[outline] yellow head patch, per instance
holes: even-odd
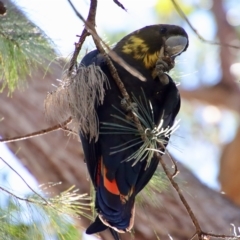
[[[154,68],[157,60],[159,56],[160,52],[160,50],[156,52],[152,53],[149,53],[149,47],[145,42],[144,40],[140,38],[135,36],[131,36],[122,47],[122,52],[126,54],[131,55],[134,59],[138,60],[142,60],[144,64],[147,69]]]

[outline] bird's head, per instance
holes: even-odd
[[[142,61],[144,65],[147,69],[152,69],[154,68],[162,50],[164,50],[164,53],[173,59],[187,49],[188,45],[188,36],[184,29],[178,26],[174,25],[162,24],[156,25],[150,25],[135,31],[126,36],[117,43],[113,50],[114,50],[122,56],[127,55],[133,58],[138,61]]]

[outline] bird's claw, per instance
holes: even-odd
[[[131,102],[130,105],[124,97],[121,101],[121,105],[122,109],[126,112],[126,119],[132,121],[133,119],[132,114],[133,112],[133,114],[137,112],[138,110],[137,104],[135,102]]]
[[[169,81],[168,77],[165,73],[165,72],[169,72],[174,66],[175,64],[174,59],[168,56],[160,56],[156,63],[156,65],[155,69],[156,73],[159,78],[160,82],[164,84],[164,85],[168,83]]]
[[[137,103],[134,102],[128,103],[126,99],[124,97],[121,101],[121,106],[124,111],[129,112],[131,111],[136,112],[138,111]]]
[[[164,72],[168,72],[173,68],[175,64],[173,59],[171,57],[167,57],[163,56],[164,57],[159,57],[159,58],[156,63],[156,69],[158,76],[164,73]]]

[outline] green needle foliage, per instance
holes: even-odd
[[[137,116],[143,128],[143,132],[139,132],[135,124],[132,120],[127,118],[125,113],[119,109],[113,106],[119,113],[119,115],[111,115],[124,124],[119,123],[101,122],[100,134],[130,134],[134,135],[133,139],[120,145],[112,147],[110,154],[115,154],[119,152],[124,151],[135,146],[140,144],[140,147],[123,161],[133,161],[133,166],[140,161],[147,160],[147,167],[148,167],[154,155],[155,151],[163,154],[164,152],[158,149],[158,144],[165,145],[173,132],[179,127],[177,120],[172,127],[167,126],[166,128],[162,128],[164,123],[163,117],[157,125],[154,122],[154,117],[151,102],[148,101],[142,88],[143,97],[138,98],[132,94],[133,103],[132,109],[133,113]],[[146,137],[143,141],[142,136]]]
[[[26,76],[31,75],[32,71],[38,67],[46,68],[46,63],[54,59],[56,55],[53,49],[53,44],[39,28],[32,23],[19,11],[18,11],[14,5],[9,5],[7,8],[7,14],[3,16],[0,16],[0,92],[6,87],[8,87],[10,93],[12,93],[16,87],[22,86],[23,81],[19,80],[24,80]]]
[[[25,198],[20,198],[14,195],[6,194],[0,200],[0,239],[8,240],[28,240],[32,239],[43,240],[48,239],[71,240],[76,240],[81,239],[79,230],[74,225],[74,219],[79,218],[82,216],[93,220],[91,216],[86,213],[86,210],[90,211],[91,203],[91,198],[84,194],[80,194],[72,187],[56,196],[49,198],[42,197],[42,194],[34,193]],[[45,189],[46,190],[54,185],[48,185]]]

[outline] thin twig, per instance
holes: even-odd
[[[240,49],[240,46],[233,45],[231,44],[218,42],[207,40],[201,36],[188,19],[187,17],[181,8],[176,2],[175,0],[171,0],[175,8],[178,13],[187,23],[192,30],[198,37],[201,41],[205,42],[212,45],[217,45],[227,47],[238,49]]]
[[[193,236],[188,240],[193,240],[197,234],[198,233],[194,233]]]
[[[10,165],[1,157],[0,158],[11,170],[17,174],[26,185],[29,189],[39,197],[47,204],[48,204],[48,201],[35,191],[25,180],[14,168]]]
[[[78,136],[78,133],[69,128],[65,126],[64,126],[60,128],[62,129],[60,130],[66,131],[67,132]]]
[[[26,198],[23,198],[18,196],[4,188],[0,186],[0,190],[4,191],[5,192],[15,198],[21,201],[27,202],[33,204],[44,206],[47,206],[53,209],[57,212],[64,214],[65,214],[67,213],[63,211],[59,208],[56,208],[53,204],[49,202],[45,199],[45,202],[41,202],[34,200]],[[68,215],[73,218],[77,218],[77,219],[79,218],[75,216],[77,215],[69,214]],[[89,206],[89,204],[82,204],[81,202],[81,205]],[[38,193],[37,195],[39,196]],[[88,210],[87,208],[86,210]]]
[[[40,136],[60,129],[65,130],[74,133],[76,133],[66,127],[66,125],[70,123],[72,119],[70,118],[64,122],[51,127],[49,127],[49,128],[34,132],[31,133],[26,135],[20,136],[9,138],[0,139],[0,142],[5,143],[13,142],[17,141],[24,140],[31,138]]]
[[[1,190],[5,192],[15,198],[19,200],[31,203],[37,203],[35,201],[25,198],[20,197],[16,195],[4,188],[0,186],[0,190]]]
[[[75,44],[75,50],[72,57],[70,61],[70,65],[68,71],[68,72],[70,75],[72,71],[83,44],[87,36],[91,35],[90,34],[87,30],[86,26],[83,30],[81,35],[80,36],[78,43]],[[89,13],[86,21],[90,23],[94,26],[95,26],[96,7],[96,5],[94,5],[94,2],[91,2],[90,7]],[[71,4],[73,3],[69,2],[71,6],[73,5]]]
[[[179,172],[175,159],[174,161],[170,154],[166,148],[162,143],[157,143],[160,145],[158,146],[161,150],[162,147],[164,150],[164,151],[167,155],[171,161],[173,165],[172,167],[174,168],[174,171],[171,176],[172,178],[176,177]],[[157,156],[156,156],[157,158],[159,157]]]
[[[11,170],[17,174],[30,190],[44,202],[41,202],[33,199],[23,198],[18,196],[4,188],[0,186],[0,190],[4,191],[5,192],[15,198],[19,200],[34,204],[51,207],[51,208],[60,213],[65,214],[65,212],[60,209],[55,207],[53,204],[43,197],[32,188],[18,172],[11,166],[1,157],[0,158]],[[75,217],[77,216],[69,214],[69,216],[77,218]],[[88,206],[88,204],[83,204],[86,206]]]
[[[167,155],[171,161],[173,165],[172,167],[174,168],[174,172],[172,174],[172,178],[176,177],[178,175],[179,171],[177,166],[176,161],[175,162],[166,148],[165,147],[165,151]]]
[[[240,239],[240,236],[228,235],[221,234],[223,235],[219,234],[215,234],[211,233],[202,232],[202,235],[216,238],[227,239],[227,238],[230,239],[228,238],[235,239]]]
[[[122,3],[121,3],[117,0],[113,0],[113,2],[119,6],[121,8],[126,11],[127,11],[127,10]]]
[[[86,38],[86,37],[90,35],[87,31],[86,28],[84,28],[81,35],[80,35],[78,43],[75,43],[75,50],[71,59],[70,62],[68,71],[69,73],[72,72],[73,68],[75,64],[80,51],[84,42]]]
[[[232,235],[233,236],[227,235],[221,235],[203,232],[196,217],[193,212],[190,206],[185,198],[182,193],[180,188],[176,182],[174,180],[174,175],[169,172],[166,165],[163,160],[161,156],[157,153],[155,153],[157,158],[158,158],[163,168],[163,169],[171,183],[171,184],[174,188],[178,194],[181,201],[185,207],[196,229],[196,233],[189,239],[191,240],[196,236],[198,236],[199,240],[201,240],[205,239],[204,237],[208,236],[221,238],[224,239],[231,238],[236,239],[240,239],[240,237]],[[171,161],[176,162],[172,159],[171,157]]]
[[[181,201],[185,207],[195,227],[197,231],[198,236],[200,236],[199,234],[202,232],[199,224],[198,221],[193,212],[187,201],[183,195],[180,188],[176,182],[174,181],[173,177],[170,172],[169,172],[167,167],[162,158],[158,153],[155,153],[155,154],[159,160],[163,168],[163,169],[171,183],[171,184],[174,188],[178,194]]]

